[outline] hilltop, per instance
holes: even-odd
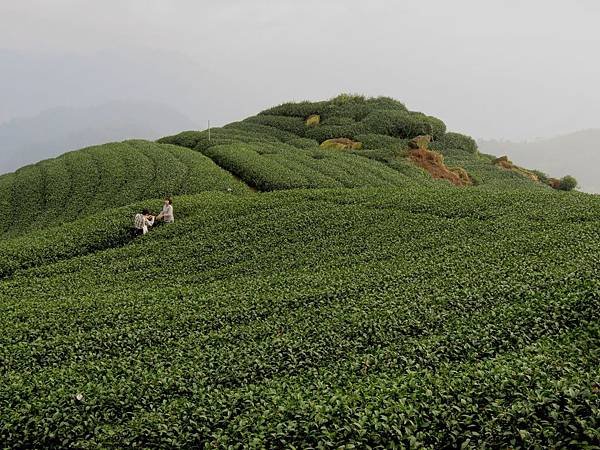
[[[472,138],[447,131],[441,120],[410,110],[394,99],[342,96],[329,101],[289,103],[215,130],[184,132],[155,142],[128,141],[79,150],[0,177],[2,209],[15,212],[0,234],[0,375],[0,442],[8,448],[348,448],[543,448],[592,447],[599,444],[600,310],[600,196],[551,189],[533,171],[479,152]],[[165,194],[173,194],[177,221],[134,240],[129,233],[133,214],[144,207],[157,208]]]
[[[11,212],[12,219],[0,227],[0,232],[13,236],[33,228],[42,228],[85,216],[101,210],[168,195],[193,194],[206,190],[263,191],[306,188],[342,188],[435,186],[451,184],[466,188],[501,189],[549,189],[534,172],[499,161],[493,156],[480,153],[475,142],[471,137],[447,131],[442,120],[409,110],[401,102],[385,97],[376,98],[342,95],[328,101],[289,103],[269,109],[247,119],[210,130],[185,132],[159,139],[157,144],[140,140],[111,143],[70,152],[57,158],[30,165],[0,177],[0,207]]]
[[[478,185],[497,188],[540,187],[531,175],[518,170],[510,170],[495,164],[495,157],[479,153],[475,142],[471,137],[447,131],[443,120],[418,112],[410,111],[401,102],[387,97],[367,98],[361,96],[341,95],[329,101],[288,103],[264,111],[257,115],[221,128],[208,131],[190,131],[160,139],[159,142],[180,145],[202,152],[247,182],[262,190],[315,187],[354,187],[384,185],[400,185],[405,182],[428,183],[433,177],[463,185]],[[411,145],[411,140],[420,136],[430,136],[430,143]],[[419,154],[412,151],[422,146],[427,152]],[[424,159],[430,164],[420,164]]]

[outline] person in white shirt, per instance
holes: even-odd
[[[157,216],[157,220],[163,220],[163,222],[169,224],[174,223],[174,215],[172,201],[171,197],[167,197],[164,201],[163,207],[161,213]]]
[[[150,226],[151,228],[154,224],[155,217],[151,215],[148,209],[144,209],[141,213],[136,214],[134,218],[134,233],[136,236],[143,235],[147,234]]]

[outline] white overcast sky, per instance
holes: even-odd
[[[115,100],[124,95],[117,88],[99,86],[105,78],[114,84],[117,60],[112,63],[109,56],[93,69],[93,76],[82,69],[78,76],[90,85],[68,92],[69,83],[59,83],[51,61],[59,61],[67,68],[72,61],[119,52],[129,55],[123,66],[128,73],[137,53],[157,52],[156,70],[179,69],[189,86],[197,75],[196,92],[231,86],[198,106],[183,91],[171,90],[170,104],[199,122],[214,117],[219,121],[238,119],[282,101],[327,98],[343,91],[395,97],[405,102],[409,108],[441,117],[451,129],[483,138],[530,138],[600,127],[600,0],[417,0],[413,1],[355,0],[0,0],[0,50],[8,51],[18,62],[20,57],[43,59],[49,67],[27,77],[18,71],[5,70],[0,79],[6,94],[42,87],[52,95],[26,95],[0,108],[0,121],[62,104],[100,103],[102,99]],[[146,68],[135,76],[142,90],[128,85],[128,96],[166,101],[160,94],[179,82],[162,75],[157,82]],[[101,98],[87,95],[97,90]]]

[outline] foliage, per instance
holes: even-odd
[[[245,120],[250,122],[268,126],[292,133],[300,137],[303,137],[306,126],[305,121],[301,118],[284,116],[266,115],[256,115],[258,116],[251,117]]]
[[[191,149],[195,148],[198,143],[198,138],[204,134],[199,131],[185,131],[174,135],[161,138],[156,142],[164,144],[171,144],[186,147]]]
[[[597,258],[600,248],[600,201],[597,196],[541,190],[454,189],[440,184],[423,187],[411,182],[401,189],[305,190],[239,196],[210,192],[175,199],[182,217],[174,224],[132,241],[120,241],[128,229],[124,219],[103,221],[100,215],[75,221],[63,234],[59,227],[0,242],[0,295],[0,442],[6,448],[205,448],[210,447],[333,448],[591,448],[599,442],[600,292]],[[108,218],[127,216],[145,203],[105,213]]]
[[[320,125],[337,126],[351,126],[357,123],[354,119],[348,117],[332,116],[323,120]]]
[[[600,302],[600,197],[573,192],[557,192],[519,172],[495,167],[493,156],[478,153],[471,138],[447,131],[440,120],[411,111],[394,99],[342,95],[328,101],[288,103],[211,131],[189,131],[154,142],[132,141],[82,149],[0,177],[0,208],[15,215],[0,225],[0,443],[7,448],[595,448],[599,443]],[[407,140],[422,133],[434,136],[431,146],[457,174],[471,177],[476,186],[460,189],[436,180],[408,159]],[[156,212],[164,194],[193,194],[175,197],[177,222],[135,239],[129,233],[134,213],[146,207]],[[339,152],[318,147],[326,139],[353,139],[364,146]],[[314,113],[323,119],[308,128],[305,121]],[[248,185],[267,192],[248,196]]]
[[[533,170],[532,172],[537,176],[541,183],[548,184],[549,180],[549,178],[547,174],[541,171],[537,170]]]
[[[217,134],[225,133],[230,140],[238,139],[243,142],[253,141],[254,142],[260,141],[277,142],[288,142],[299,138],[298,135],[275,127],[251,122],[248,120],[243,120],[245,121],[231,123],[222,128],[214,130]]]
[[[343,138],[354,139],[359,135],[367,132],[367,128],[361,123],[353,123],[355,124],[341,125],[322,125],[306,130],[305,136],[315,140],[320,143],[330,139]]]
[[[438,119],[419,113],[394,110],[375,110],[366,117],[364,122],[371,133],[382,134],[402,138],[412,138],[421,135],[431,135],[435,139],[441,138],[445,132],[445,126],[443,122]]]
[[[390,97],[382,96],[378,97],[366,99],[366,103],[369,107],[373,109],[394,110],[407,111],[406,106],[402,103]]]
[[[337,150],[358,150],[362,148],[362,142],[353,141],[349,139],[343,138],[338,139],[332,139],[322,142],[320,145],[321,148]]]
[[[405,177],[382,164],[357,155],[321,148],[300,149],[287,144],[246,144],[238,143],[211,147],[203,151],[219,165],[240,178],[249,185],[253,186],[262,191],[299,188],[357,187],[378,186],[400,186],[406,182]]]
[[[110,208],[129,204],[147,198],[159,198],[166,195],[191,194],[208,190],[233,191],[239,193],[246,191],[246,187],[203,155],[181,147],[141,141],[127,141],[122,143],[106,144],[64,154],[60,157],[22,168],[17,173],[0,176],[0,200],[5,211],[10,211],[10,220],[5,222],[3,232],[16,236],[28,230],[66,222]]]
[[[347,94],[341,94],[328,101],[312,102],[307,101],[296,103],[286,103],[264,111],[259,115],[289,116],[307,119],[311,115],[320,115],[321,119],[344,118],[350,118],[357,121],[363,120],[371,111],[383,109],[388,110],[407,111],[406,107],[399,101],[386,97],[367,98],[361,95]]]
[[[314,148],[319,146],[319,144],[316,140],[307,138],[295,138],[297,139],[292,139],[286,142],[288,143],[288,144],[296,147],[302,149],[309,149]]]
[[[570,191],[576,188],[578,184],[577,180],[573,177],[569,175],[567,175],[560,180],[559,189],[565,191]]]
[[[406,149],[407,147],[407,141],[389,136],[388,135],[374,134],[363,134],[356,136],[356,139],[362,143],[364,149],[389,149],[387,150]]]
[[[478,151],[477,144],[475,140],[469,136],[467,136],[459,133],[449,132],[443,135],[440,139],[432,144],[432,148],[435,150],[440,151],[455,149],[462,150],[475,155]]]

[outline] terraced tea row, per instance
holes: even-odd
[[[410,112],[401,102],[388,98],[370,98],[342,95],[328,101],[288,103],[266,110],[255,116],[209,131],[189,131],[160,139],[159,142],[184,146],[201,152],[240,176],[245,182],[262,190],[345,187],[404,186],[409,178],[413,183],[426,184],[434,183],[430,174],[413,164],[409,157],[409,140],[421,135],[429,135],[433,140],[432,149],[448,157],[447,162],[471,184],[487,185],[496,189],[535,188],[548,188],[521,173],[503,170],[495,165],[492,157],[479,154],[474,139],[461,134],[447,131],[442,120],[417,112]]]
[[[15,235],[30,229],[42,228],[106,210],[118,206],[131,204],[142,199],[217,190],[225,191],[229,189],[239,193],[247,191],[245,186],[204,156],[184,148],[141,141],[128,141],[121,143],[106,144],[68,153],[56,158],[25,167],[12,174],[0,176],[0,208],[10,215],[10,219],[2,222],[0,233]]]
[[[548,191],[493,192],[479,187],[460,191],[449,186],[413,187],[404,189],[326,190],[286,191],[253,196],[208,193],[176,199],[182,213],[177,223],[123,246],[73,257],[67,253],[47,259],[52,237],[32,232],[27,262],[0,281],[0,370],[6,382],[0,388],[0,440],[14,446],[137,447],[265,446],[270,447],[409,446],[430,448],[483,447],[563,447],[593,445],[600,440],[598,381],[600,362],[600,205],[598,197]],[[82,244],[98,240],[91,222],[75,222]],[[121,234],[125,225],[116,222],[105,230],[107,241]],[[0,255],[0,267],[9,265],[9,257]]]

